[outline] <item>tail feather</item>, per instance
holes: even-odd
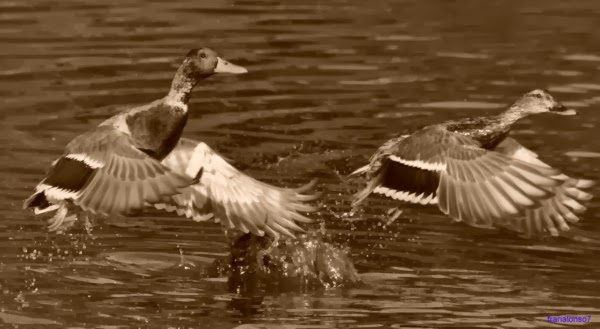
[[[46,197],[44,191],[40,191],[35,193],[25,200],[23,204],[23,209],[32,208],[46,208],[50,206],[51,206]]]
[[[368,164],[366,165],[361,167],[352,172],[349,176],[353,176],[357,175],[362,174],[368,171],[370,167],[370,164]]]
[[[376,188],[380,186],[382,182],[383,174],[378,174],[378,175],[368,182],[366,187],[362,190],[358,192],[354,195],[354,199],[352,203],[352,207],[355,207],[362,203]]]
[[[38,207],[34,208],[34,214],[37,215],[38,215],[56,210],[59,208],[59,205],[54,204],[56,205],[51,205],[47,207],[43,208]]]

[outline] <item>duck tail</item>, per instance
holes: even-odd
[[[354,199],[352,203],[352,208],[356,207],[362,203],[375,189],[381,185],[383,176],[384,175],[380,174],[379,175],[372,179],[368,182],[366,187],[360,191],[355,194],[354,195]]]
[[[34,214],[37,215],[52,211],[58,209],[59,206],[54,204],[50,203],[46,197],[44,191],[40,191],[35,193],[25,200],[23,204],[23,209],[34,208]]]
[[[27,199],[24,201],[23,205],[23,209],[32,208],[36,208],[40,207],[44,208],[50,206],[50,204],[47,199],[44,193],[44,191],[40,191],[33,194]]]
[[[361,174],[362,174],[368,171],[370,167],[370,164],[368,164],[364,166],[357,169],[348,175],[351,176],[355,176]]]

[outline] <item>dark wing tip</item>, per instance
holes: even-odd
[[[368,182],[366,187],[353,195],[353,200],[351,204],[352,208],[356,208],[357,207],[363,202],[367,199],[368,196],[372,194],[372,193],[377,187],[381,186],[381,175],[382,177],[381,173],[380,175],[374,178]]]
[[[45,196],[46,195],[42,192],[36,192],[27,199],[24,202],[22,208],[23,209],[31,208],[40,207],[44,208],[50,206],[50,204]]]

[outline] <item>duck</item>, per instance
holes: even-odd
[[[520,120],[531,115],[546,113],[561,115],[577,115],[576,110],[566,108],[544,89],[536,89],[523,95],[499,115],[459,119],[426,126],[407,135],[401,135],[386,142],[373,154],[368,164],[354,171],[351,175],[364,175],[367,180],[366,186],[354,195],[352,204],[355,208],[372,194],[377,194],[399,201],[413,204],[437,206],[440,211],[455,221],[482,228],[503,228],[529,236],[556,236],[571,229],[570,225],[579,221],[579,216],[585,212],[584,202],[594,197],[584,190],[594,185],[592,180],[571,178],[539,159],[539,155],[522,145],[509,135],[512,126]]]
[[[213,218],[243,232],[293,235],[291,231],[302,231],[300,227],[289,222],[295,220],[310,222],[309,218],[296,213],[296,209],[309,210],[314,208],[296,203],[313,197],[300,194],[296,189],[283,189],[261,183],[246,176],[236,170],[205,144],[181,137],[188,118],[188,105],[192,91],[198,83],[216,74],[246,74],[248,69],[222,59],[213,49],[203,47],[192,49],[186,54],[173,79],[167,95],[147,104],[127,109],[109,118],[90,130],[76,137],[67,144],[62,155],[52,163],[46,175],[36,187],[32,195],[24,201],[23,209],[33,208],[34,215],[55,212],[54,216],[48,220],[50,231],[60,231],[76,221],[79,215],[87,220],[87,216],[131,216],[142,213],[146,208],[160,208],[180,212],[195,220],[208,220],[209,212],[214,214]]]

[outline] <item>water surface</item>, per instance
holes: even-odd
[[[592,315],[592,322],[600,323],[600,243],[579,239],[526,240],[508,232],[473,229],[452,222],[434,210],[407,206],[402,217],[388,224],[385,212],[394,203],[376,198],[360,211],[350,212],[349,197],[359,186],[344,176],[365,162],[374,149],[388,138],[437,121],[496,112],[526,91],[543,87],[582,114],[576,117],[537,116],[517,124],[513,136],[542,156],[543,160],[573,176],[599,180],[600,48],[596,34],[600,5],[593,0],[471,1],[230,0],[178,1],[35,1],[0,1],[0,92],[1,100],[0,207],[0,327],[26,326],[40,328],[231,328],[245,323],[266,328],[548,328],[547,315]],[[317,177],[326,192],[315,217],[325,222],[332,240],[349,247],[365,284],[356,288],[281,294],[270,292],[251,300],[228,292],[225,278],[208,276],[203,269],[227,252],[225,239],[218,226],[160,215],[98,221],[89,233],[79,226],[65,235],[47,234],[44,223],[20,209],[21,204],[68,141],[121,109],[162,97],[180,60],[188,48],[209,45],[226,58],[251,70],[248,75],[213,77],[195,89],[185,135],[205,141],[253,176],[275,184],[294,187]],[[589,239],[600,236],[600,204],[595,199],[579,228]]]

